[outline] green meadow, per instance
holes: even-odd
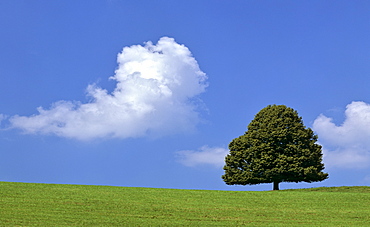
[[[250,191],[226,191],[165,189],[71,185],[20,183],[0,182],[0,226],[213,226],[339,226],[370,226],[370,187],[344,187],[254,192]]]

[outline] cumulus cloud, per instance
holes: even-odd
[[[118,64],[115,75],[109,79],[117,81],[114,91],[110,93],[106,90],[95,85],[89,85],[86,92],[92,101],[85,103],[70,101],[57,101],[49,109],[37,108],[38,114],[30,116],[13,116],[9,120],[13,128],[18,128],[27,133],[52,134],[59,136],[84,140],[108,137],[119,138],[138,137],[150,135],[155,136],[178,132],[192,131],[200,120],[197,106],[196,97],[205,91],[207,75],[201,71],[198,64],[187,47],[176,43],[174,39],[166,37],[162,37],[155,46],[152,42],[147,42],[143,45],[135,45],[123,48],[122,52],[118,54],[117,60]]]
[[[337,126],[333,123],[333,119],[325,116],[321,115],[314,121],[313,128],[318,134],[320,142],[323,146],[324,156],[324,160],[327,165],[328,166],[344,168],[365,168],[370,167],[370,105],[364,102],[358,101],[347,105],[345,112],[345,119],[342,125]]]
[[[207,164],[208,165],[212,165],[216,167],[221,167],[225,164],[224,159],[225,161],[225,156],[228,154],[229,150],[224,148],[218,147],[212,147],[204,146],[196,150],[188,150],[178,151],[177,153],[179,162],[184,165],[190,167]]]

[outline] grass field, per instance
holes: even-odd
[[[0,182],[0,226],[212,226],[239,226],[243,225],[256,226],[370,226],[370,187],[344,187],[255,192],[243,191],[219,191],[137,188],[100,186],[64,185],[19,183]]]

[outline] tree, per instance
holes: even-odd
[[[322,162],[322,150],[320,145],[316,143],[318,138],[311,129],[304,126],[302,119],[294,109],[281,105],[269,105],[256,114],[255,118],[251,121],[245,134],[233,140],[229,145],[230,152],[225,158],[225,173],[222,177],[225,183],[229,185],[251,185],[263,183],[273,183],[273,190],[279,190],[279,183],[284,182],[313,182],[322,181],[328,178],[328,174],[322,172],[324,165]]]

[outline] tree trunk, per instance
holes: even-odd
[[[281,182],[276,181],[274,182],[273,183],[273,190],[279,190],[279,183]]]

